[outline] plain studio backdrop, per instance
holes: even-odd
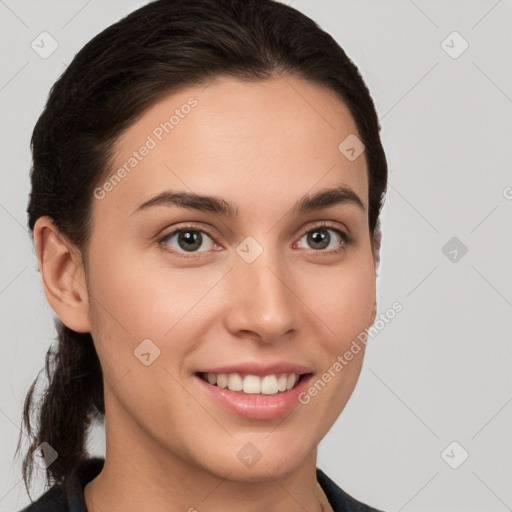
[[[359,383],[345,410],[320,445],[318,465],[349,494],[386,511],[474,511],[497,512],[512,510],[512,340],[512,157],[512,4],[510,0],[451,1],[413,0],[293,0],[291,5],[311,17],[336,39],[359,68],[373,96],[382,126],[382,137],[389,164],[389,188],[382,216],[383,237],[378,285],[379,315],[398,300],[404,308],[370,340]],[[2,0],[0,4],[0,53],[1,157],[0,215],[1,230],[0,297],[2,336],[0,426],[0,511],[15,511],[28,504],[19,464],[13,462],[25,394],[43,364],[46,351],[54,339],[53,312],[47,305],[26,223],[30,162],[29,139],[52,85],[86,41],[145,2],[121,0],[26,1]],[[96,426],[89,437],[92,454],[104,455],[104,431]],[[34,495],[44,491],[40,477]]]

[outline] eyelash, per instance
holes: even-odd
[[[165,246],[164,250],[185,259],[195,259],[199,258],[202,251],[186,255],[182,252],[171,249],[164,243],[177,233],[188,231],[200,232],[208,235],[214,242],[216,245],[213,234],[203,227],[199,227],[192,224],[188,224],[175,229],[158,239],[158,243]],[[326,221],[320,221],[319,223],[302,232],[299,239],[311,232],[322,228],[334,231],[339,235],[342,240],[342,244],[336,249],[327,251],[325,250],[311,250],[316,253],[322,253],[331,255],[339,253],[348,245],[353,244],[353,239],[349,235],[337,228],[333,224]]]

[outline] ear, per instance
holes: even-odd
[[[376,277],[378,273],[380,261],[380,249],[381,245],[382,235],[380,228],[376,228],[373,238],[372,243],[372,250]]]
[[[91,328],[89,318],[89,303],[84,269],[81,254],[74,244],[57,228],[50,217],[44,216],[36,221],[33,232],[35,249],[40,273],[41,273],[44,291],[48,302],[63,324],[74,331],[83,333],[90,332]]]
[[[380,250],[381,244],[382,234],[379,227],[377,227],[374,234],[372,241],[372,251],[374,263],[375,273],[376,277],[378,274],[380,259]],[[377,303],[375,299],[371,315],[371,321],[370,325],[373,325],[376,317],[377,309]]]

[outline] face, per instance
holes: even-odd
[[[365,347],[338,371],[333,368],[359,334],[372,324],[375,301],[375,269],[368,223],[368,182],[365,155],[350,160],[337,148],[345,138],[359,134],[346,106],[331,91],[297,78],[288,77],[247,84],[220,77],[205,88],[190,87],[159,102],[134,123],[117,142],[110,181],[101,182],[95,192],[87,276],[91,331],[104,372],[107,437],[107,449],[141,454],[148,453],[164,467],[174,461],[191,468],[246,481],[287,474],[304,463],[341,413],[358,381]],[[343,191],[336,201],[308,202],[312,197],[331,188]],[[216,200],[176,199],[178,193],[207,196]],[[288,391],[277,391],[286,384],[296,386]],[[203,373],[210,373],[213,384],[205,381]],[[330,367],[331,379],[321,378]]]

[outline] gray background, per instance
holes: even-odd
[[[379,313],[398,300],[405,308],[369,344],[360,381],[348,405],[319,448],[318,466],[350,494],[385,511],[512,511],[512,364],[511,324],[512,300],[512,175],[510,166],[512,149],[512,2],[508,0],[453,1],[401,0],[292,1],[291,5],[310,16],[335,37],[358,66],[372,93],[382,124],[382,136],[390,167],[389,190],[383,214],[382,260],[378,284]],[[22,401],[32,380],[43,365],[44,355],[54,337],[53,314],[44,297],[24,214],[29,191],[29,137],[51,86],[77,52],[93,35],[145,2],[118,0],[28,1],[0,0],[1,73],[0,78],[0,154],[1,158],[0,219],[1,226],[0,299],[2,335],[0,426],[0,510],[17,510],[28,503],[18,462],[12,460],[21,421]],[[44,60],[30,46],[46,30],[59,43],[56,51]],[[464,53],[453,59],[441,44],[455,30],[470,45]],[[90,442],[92,454],[104,455],[103,430],[95,429]],[[453,236],[467,247],[467,253],[453,262],[453,247],[441,250]],[[463,48],[463,40],[450,36],[443,45],[453,56]],[[459,464],[464,450],[470,455],[456,470],[447,464]],[[45,490],[35,485],[34,495]]]

